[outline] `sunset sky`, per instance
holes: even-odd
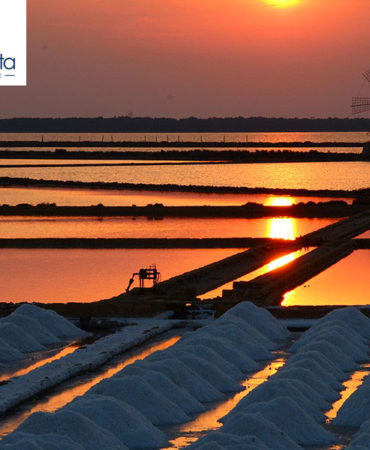
[[[28,86],[24,88],[0,87],[0,117],[27,116],[85,116],[142,115],[179,117],[196,116],[266,116],[305,117],[350,116],[351,97],[358,94],[370,96],[370,84],[363,84],[361,73],[370,67],[370,0],[29,0],[28,65]]]

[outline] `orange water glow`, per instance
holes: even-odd
[[[80,346],[79,344],[73,344],[63,349],[54,355],[50,357],[42,359],[36,362],[16,371],[12,372],[3,373],[0,377],[0,382],[3,382],[15,377],[17,377],[25,375],[36,369],[54,361],[58,360],[70,354],[75,352]]]
[[[261,384],[268,380],[273,375],[285,364],[286,360],[282,358],[283,359],[278,359],[270,363],[261,370],[245,380],[242,383],[245,389],[231,398],[219,404],[215,408],[200,415],[194,420],[182,426],[179,431],[180,436],[170,442],[171,446],[167,449],[182,448],[193,443],[208,432],[219,428],[223,425],[219,420],[237,406],[238,403],[252,391]]]
[[[9,419],[0,424],[0,438],[1,438],[11,433],[15,430],[31,415],[36,412],[46,412],[53,413],[66,405],[75,399],[76,397],[84,395],[88,390],[103,380],[111,377],[136,361],[144,359],[155,352],[164,350],[174,345],[180,338],[180,336],[175,336],[152,346],[145,350],[128,358],[112,367],[95,376],[87,381],[83,381],[78,384],[66,389],[59,393],[53,394],[45,401],[37,403],[34,407],[15,415]]]
[[[335,419],[337,415],[339,410],[343,405],[348,398],[362,385],[365,377],[370,375],[370,370],[360,370],[355,372],[354,372],[350,379],[343,383],[344,388],[341,394],[341,398],[332,405],[332,409],[326,413],[327,423]]]
[[[368,277],[370,264],[370,254],[369,250],[357,250],[353,253],[306,282],[306,283],[285,294],[281,305],[287,307],[294,306],[310,306],[333,305],[369,305]]]

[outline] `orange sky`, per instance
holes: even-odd
[[[180,117],[187,116],[236,116],[241,115],[290,116],[350,116],[351,95],[369,95],[370,85],[362,89],[361,74],[370,64],[369,16],[370,0],[296,0],[296,6],[281,8],[271,5],[271,0],[29,0],[29,78],[27,88],[0,87],[0,116],[108,116],[125,114]]]

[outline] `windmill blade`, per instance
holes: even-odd
[[[364,71],[363,76],[364,76],[366,80],[370,82],[370,70],[369,70],[365,72]]]
[[[352,102],[352,110],[353,114],[356,114],[365,112],[370,111],[370,97],[353,97]]]

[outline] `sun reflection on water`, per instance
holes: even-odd
[[[270,238],[289,240],[293,240],[297,237],[296,228],[296,219],[292,218],[272,218],[267,221],[267,236]]]

